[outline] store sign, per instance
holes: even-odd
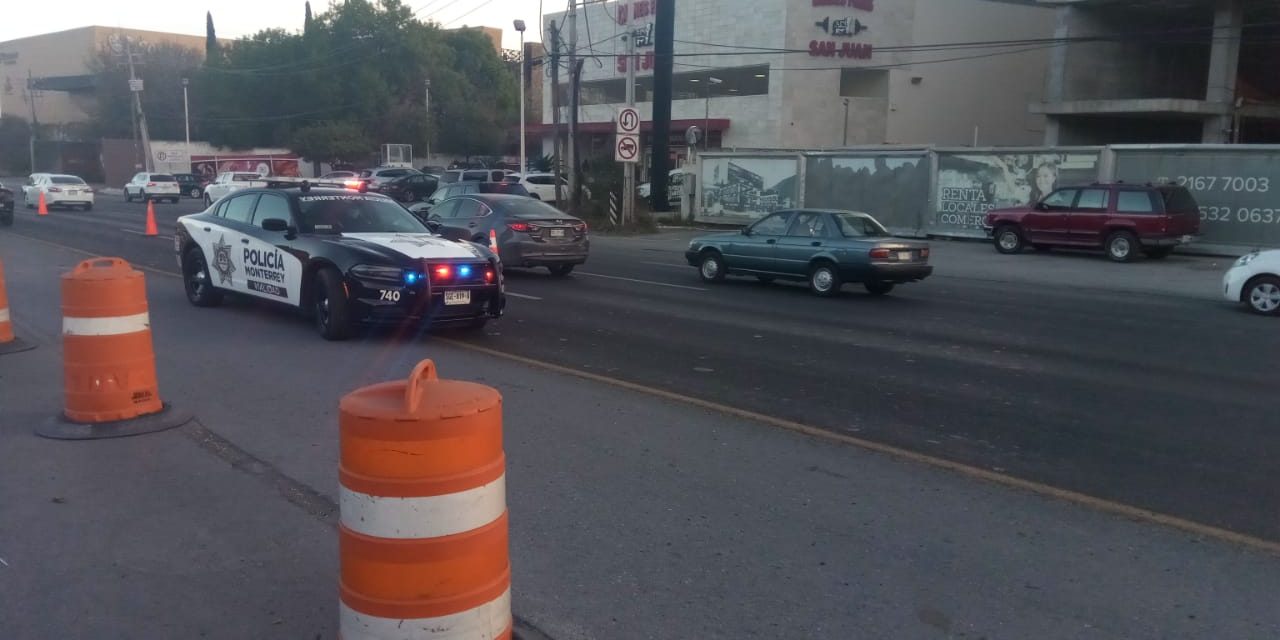
[[[849,38],[859,37],[871,28],[856,17],[827,15],[814,22],[815,27],[822,32],[824,38],[811,40],[808,53],[813,57],[838,57],[844,59],[857,59],[864,60],[871,59],[873,54],[873,46],[868,43],[829,40],[828,37]],[[839,7],[857,9],[869,12],[874,10],[873,0],[813,0],[813,7]]]
[[[629,4],[621,2],[616,5],[616,22],[620,25],[626,24],[631,20],[639,20],[646,17],[655,16],[657,11],[657,0],[637,0]]]

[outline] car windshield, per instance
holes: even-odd
[[[839,227],[843,236],[848,237],[886,237],[890,235],[888,231],[875,220],[868,216],[851,213],[840,213],[835,216],[839,223]]]
[[[51,182],[55,184],[66,184],[70,185],[75,184],[85,184],[85,182],[80,178],[72,176],[56,176],[51,178]]]
[[[355,194],[317,195],[299,196],[300,212],[298,226],[300,233],[330,234],[353,233],[425,233],[430,232],[423,223],[400,205],[385,197]]]

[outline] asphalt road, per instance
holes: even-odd
[[[568,279],[553,279],[544,272],[509,271],[509,315],[481,336],[457,338],[476,345],[750,410],[1280,542],[1280,422],[1275,413],[1276,366],[1280,337],[1275,321],[1246,315],[1203,294],[1148,294],[1107,290],[1107,273],[1132,268],[1088,256],[1028,256],[1005,258],[1013,271],[1034,260],[1059,260],[1094,276],[1077,287],[939,273],[927,282],[902,287],[886,298],[874,298],[852,287],[839,300],[818,299],[794,285],[763,285],[747,279],[706,286],[683,261],[679,241],[595,237],[591,261]],[[102,194],[94,212],[57,212],[40,219],[20,208],[14,232],[170,271],[176,270],[169,238],[176,216],[200,209],[196,201],[156,206],[162,238],[144,238],[145,207]]]

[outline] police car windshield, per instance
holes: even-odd
[[[345,195],[305,195],[299,197],[300,213],[298,228],[301,233],[326,234],[359,233],[429,233],[429,229],[418,219],[398,204],[384,197],[354,194]]]

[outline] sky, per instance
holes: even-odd
[[[99,0],[42,0],[38,2],[20,2],[15,0],[14,7],[4,9],[5,18],[0,20],[0,42],[33,35],[93,25],[204,35],[206,10],[212,10],[217,35],[223,39],[250,35],[264,28],[302,29],[305,0],[208,0],[205,4],[188,0],[128,0],[124,2],[103,2]],[[464,26],[492,26],[504,29],[504,48],[519,49],[519,35],[512,26],[513,19],[524,19],[528,26],[526,41],[539,41],[538,24],[539,0],[403,0],[422,18],[428,18],[449,28]],[[545,12],[550,13],[563,10],[567,3],[563,0],[546,0]],[[330,0],[312,0],[313,13],[319,14],[330,4]],[[55,20],[42,19],[57,15]]]

